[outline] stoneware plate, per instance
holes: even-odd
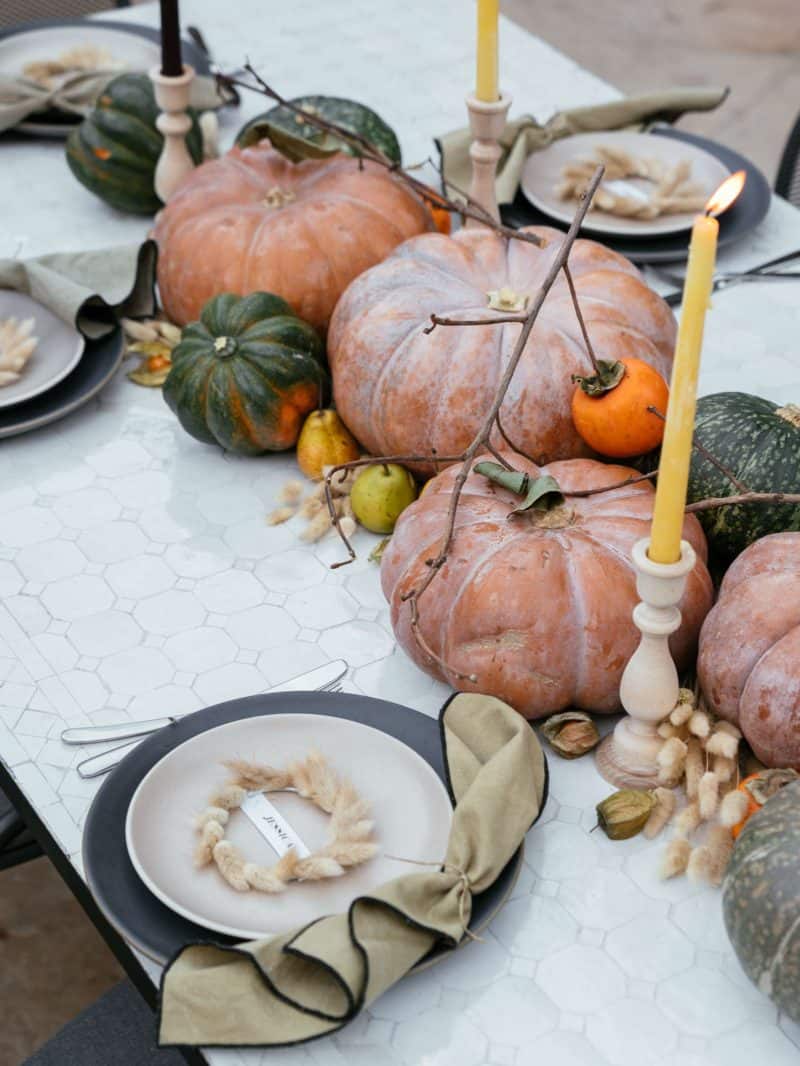
[[[691,163],[690,181],[703,189],[701,194],[706,200],[730,173],[718,158],[696,145],[656,139],[645,133],[625,131],[578,134],[561,139],[529,156],[523,171],[521,187],[528,200],[543,213],[560,222],[571,222],[576,206],[574,201],[560,199],[554,190],[560,182],[563,167],[572,162],[592,157],[596,148],[605,145],[619,149],[635,157],[657,159],[671,167],[683,159]],[[619,217],[594,209],[587,216],[583,227],[587,232],[623,236],[653,236],[677,233],[690,229],[696,212],[666,215],[650,220]],[[609,188],[616,192],[646,199],[653,188],[652,183],[642,179],[621,179],[608,183]]]
[[[34,398],[0,409],[0,439],[17,435],[37,429],[65,417],[91,400],[112,378],[121,364],[124,354],[124,339],[121,327],[117,326],[109,333],[98,339],[87,339],[84,355],[71,372],[59,382]]]
[[[84,338],[76,328],[65,323],[45,307],[26,294],[0,289],[0,320],[13,316],[20,321],[33,318],[35,322],[33,332],[38,339],[38,344],[25,366],[18,381],[0,388],[0,408],[7,408],[37,396],[51,388],[64,379],[78,363],[84,350]]]
[[[445,853],[453,814],[448,792],[432,768],[408,746],[374,728],[341,718],[298,714],[277,714],[232,722],[190,739],[163,758],[143,779],[131,801],[126,822],[126,842],[133,865],[149,890],[179,914],[212,930],[248,941],[306,925],[324,914],[344,911],[357,898],[387,881],[419,868],[386,856],[401,856],[417,861],[439,860]],[[360,796],[370,802],[379,852],[374,858],[337,878],[291,885],[283,894],[238,893],[227,884],[213,865],[197,871],[192,858],[198,835],[192,830],[192,819],[208,805],[209,797],[231,777],[221,762],[238,757],[282,767],[314,750],[322,752],[338,775],[351,779]],[[277,793],[269,799],[313,853],[324,846],[331,818],[314,805],[291,793]],[[226,836],[251,861],[271,867],[280,858],[242,812],[233,812]]]
[[[142,882],[129,857],[125,839],[125,826],[130,803],[143,778],[161,759],[186,741],[226,723],[255,718],[263,722],[265,716],[295,714],[314,717],[314,731],[320,718],[331,717],[368,726],[400,742],[427,763],[441,783],[446,783],[438,721],[402,705],[383,700],[347,694],[300,692],[251,696],[197,711],[151,736],[133,749],[101,786],[87,816],[83,838],[83,866],[88,885],[103,915],[129,942],[156,962],[163,963],[188,942],[234,943],[233,939],[183,917],[161,902]],[[476,934],[487,925],[508,899],[522,865],[523,847],[519,848],[492,886],[474,897],[470,928]],[[416,968],[428,967],[447,951],[437,947]],[[306,751],[315,741],[315,736],[303,735],[300,751]],[[400,874],[416,868],[395,862],[394,869]],[[388,768],[381,765],[380,782],[383,790]],[[379,819],[383,800],[379,798],[375,808]],[[191,836],[191,820],[181,830]],[[425,833],[424,827],[417,826],[415,832]],[[245,816],[236,815],[233,824]],[[203,789],[201,803],[207,798]]]
[[[63,18],[20,24],[0,30],[0,74],[16,77],[29,62],[52,59],[75,47],[90,44],[105,49],[120,68],[119,72],[145,72],[160,62],[160,31],[152,27],[120,23],[109,20],[74,18]],[[80,122],[80,116],[51,110],[32,116],[15,130],[48,137],[66,137],[71,129]],[[190,41],[182,40],[182,53],[184,61],[192,65],[198,73],[209,73],[208,58]]]

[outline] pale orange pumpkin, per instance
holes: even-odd
[[[707,702],[714,712],[738,726],[760,760],[768,767],[790,767],[800,771],[800,582],[800,532],[782,532],[758,539],[737,557],[723,579],[717,604],[709,615],[701,631],[698,676]]]
[[[248,149],[235,148],[219,159],[205,163],[192,172],[158,217],[154,234],[159,246],[158,282],[163,305],[170,320],[182,325],[199,318],[203,305],[212,297],[226,291],[242,295],[258,290],[282,296],[302,319],[325,331],[336,302],[349,283],[363,271],[381,261],[402,241],[434,228],[429,208],[386,169],[343,155],[293,164],[263,141]]]
[[[445,670],[422,651],[411,629],[410,606],[402,597],[421,582],[441,541],[457,467],[452,465],[429,483],[423,496],[403,512],[382,558],[381,579],[397,640],[420,667],[462,690],[488,693],[505,700],[528,718],[539,718],[571,706],[605,714],[618,710],[621,674],[640,638],[631,616],[638,599],[631,555],[632,544],[649,534],[655,492],[647,481],[585,497],[571,496],[567,493],[613,484],[637,473],[626,467],[584,459],[561,461],[539,468],[507,450],[505,457],[517,470],[553,476],[566,494],[563,502],[548,511],[533,510],[509,517],[521,498],[471,471],[457,512],[455,536],[448,559],[419,601],[420,630],[426,643],[449,667]],[[691,664],[700,626],[712,603],[712,585],[705,563],[707,555],[704,534],[695,516],[686,516],[682,532],[699,556],[681,603],[682,624],[669,643],[680,670]],[[456,673],[477,676],[476,684],[458,677]]]
[[[521,326],[440,327],[425,335],[431,314],[469,318],[502,313],[488,309],[488,292],[507,290],[508,303],[524,309],[534,298],[564,236],[551,228],[530,229],[548,240],[547,248],[503,238],[483,227],[460,230],[454,237],[431,233],[404,243],[387,260],[358,277],[348,288],[336,308],[328,337],[337,411],[360,442],[373,454],[419,454],[435,447],[440,454],[459,454],[469,443],[486,413]],[[586,375],[592,371],[563,272],[549,292],[501,410],[502,425],[514,443],[542,462],[591,454],[571,422],[572,374]],[[649,364],[668,380],[676,334],[675,320],[667,304],[646,285],[634,264],[594,241],[577,240],[568,259],[593,347],[599,359],[634,357]]]

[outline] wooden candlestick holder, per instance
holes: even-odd
[[[679,628],[681,622],[680,603],[688,575],[695,566],[695,552],[688,542],[682,540],[680,560],[673,564],[654,563],[647,555],[649,540],[643,539],[635,543],[632,554],[637,574],[637,588],[641,601],[634,610],[633,619],[642,636],[638,647],[626,666],[620,685],[620,700],[627,714],[617,725],[613,733],[603,741],[597,752],[597,768],[604,778],[619,788],[653,788],[658,782],[657,755],[664,741],[657,733],[658,724],[672,711],[678,699],[679,685],[677,670],[669,649],[669,636]]]
[[[466,97],[472,141],[470,152],[472,163],[472,178],[469,194],[472,199],[486,210],[498,222],[500,218],[495,186],[497,166],[502,154],[502,149],[499,142],[505,128],[507,117],[512,98],[502,92],[498,100],[490,102],[484,101],[471,94]],[[465,226],[481,225],[476,220],[467,219]]]
[[[185,177],[196,166],[186,146],[186,136],[191,128],[191,120],[187,112],[189,104],[191,84],[195,76],[194,68],[184,64],[183,73],[177,76],[165,76],[158,67],[151,69],[149,75],[153,84],[156,102],[161,112],[156,121],[157,128],[164,135],[164,144],[154,173],[154,189],[160,200],[166,203]]]

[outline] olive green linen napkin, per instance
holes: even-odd
[[[55,253],[28,260],[0,259],[0,289],[12,289],[26,294],[46,307],[62,320],[75,326],[90,339],[102,336],[113,329],[119,316],[144,317],[154,314],[156,305],[154,287],[157,248],[154,241],[149,240],[140,245],[128,245],[105,249],[68,253]]]
[[[440,724],[449,789],[455,805],[446,856],[431,856],[431,869],[409,865],[409,873],[354,901],[347,913],[324,917],[302,929],[268,939],[229,947],[199,944],[185,947],[166,968],[162,983],[159,1028],[159,1045],[227,1046],[284,1045],[311,1039],[342,1028],[364,1007],[398,981],[437,944],[453,949],[462,939],[470,916],[472,894],[485,890],[496,880],[541,812],[547,794],[547,766],[532,726],[508,705],[490,696],[457,694],[443,707]]]
[[[656,121],[674,121],[686,112],[713,110],[725,100],[730,90],[724,88],[678,88],[670,90],[630,97],[598,105],[577,108],[556,113],[543,126],[527,114],[507,124],[501,142],[504,152],[499,164],[496,185],[498,204],[512,203],[518,189],[525,161],[531,153],[571,134],[619,129],[646,125]],[[443,178],[453,189],[467,190],[472,176],[469,153],[471,137],[469,129],[460,129],[436,139],[441,154]]]
[[[54,87],[49,88],[23,77],[0,76],[0,132],[13,128],[35,114],[52,109],[83,116],[88,113],[109,81],[125,72],[118,69],[86,71],[67,76]],[[221,94],[213,77],[197,76],[191,86],[191,106],[200,111],[217,109],[229,101]]]

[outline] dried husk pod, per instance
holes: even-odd
[[[598,823],[608,837],[615,840],[627,839],[638,834],[647,823],[657,803],[654,793],[650,791],[629,789],[623,789],[612,794],[596,806]]]
[[[567,711],[553,715],[544,722],[541,728],[543,734],[555,752],[563,758],[571,759],[580,757],[593,749],[601,740],[594,722],[587,713],[580,711]]]

